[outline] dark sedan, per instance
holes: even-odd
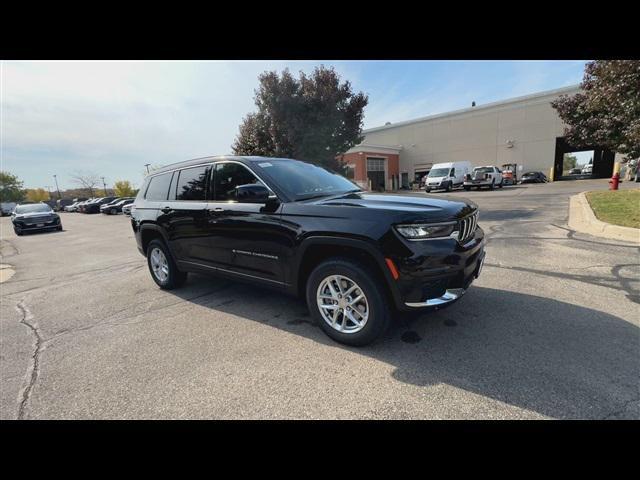
[[[62,230],[62,226],[59,215],[54,212],[49,205],[42,203],[28,204],[16,206],[11,218],[14,228],[15,233],[19,236],[28,231],[50,230],[54,229],[58,230]]]
[[[543,183],[547,181],[547,177],[541,172],[528,172],[524,174],[523,174],[521,178],[521,183]]]

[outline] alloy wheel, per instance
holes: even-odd
[[[165,283],[169,275],[169,267],[167,259],[164,253],[161,249],[156,247],[151,251],[150,256],[150,261],[152,269],[154,275],[159,281]]]
[[[338,332],[349,334],[358,332],[366,325],[370,312],[369,305],[366,296],[360,286],[351,279],[342,275],[331,275],[321,281],[316,294],[317,304],[323,319],[326,323]]]

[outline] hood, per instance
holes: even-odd
[[[400,195],[384,195],[361,192],[336,197],[322,198],[312,201],[317,205],[324,205],[338,207],[350,207],[365,208],[369,210],[379,210],[396,213],[407,221],[426,219],[431,222],[449,220],[463,217],[477,209],[477,205],[469,200],[457,197],[445,199],[439,196],[425,194],[420,196]]]

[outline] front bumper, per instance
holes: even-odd
[[[474,279],[478,278],[481,272],[486,254],[483,250],[481,258],[478,261],[474,276],[469,283],[468,281],[466,288],[454,288],[446,289],[444,293],[440,297],[429,298],[420,302],[405,302],[405,306],[412,308],[419,308],[440,307],[452,303],[456,301],[465,294],[468,287]]]
[[[397,309],[407,311],[423,308],[436,307],[452,303],[459,299],[481,272],[485,256],[484,232],[478,226],[472,238],[467,240],[464,245],[459,244],[456,239],[451,239],[416,241],[402,241],[407,248],[408,255],[394,255],[390,253],[385,255],[393,261],[398,271],[398,278],[391,281],[393,298]]]

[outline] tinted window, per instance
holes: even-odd
[[[166,200],[169,189],[169,185],[171,180],[172,173],[168,173],[151,177],[149,185],[146,192],[145,199],[154,201]]]
[[[200,167],[189,168],[180,171],[177,182],[176,199],[179,200],[187,200],[206,201],[206,196],[208,179],[211,166],[202,166]]]
[[[236,200],[235,188],[240,185],[261,183],[249,170],[240,164],[231,163],[216,164],[214,197],[216,201],[221,201]]]

